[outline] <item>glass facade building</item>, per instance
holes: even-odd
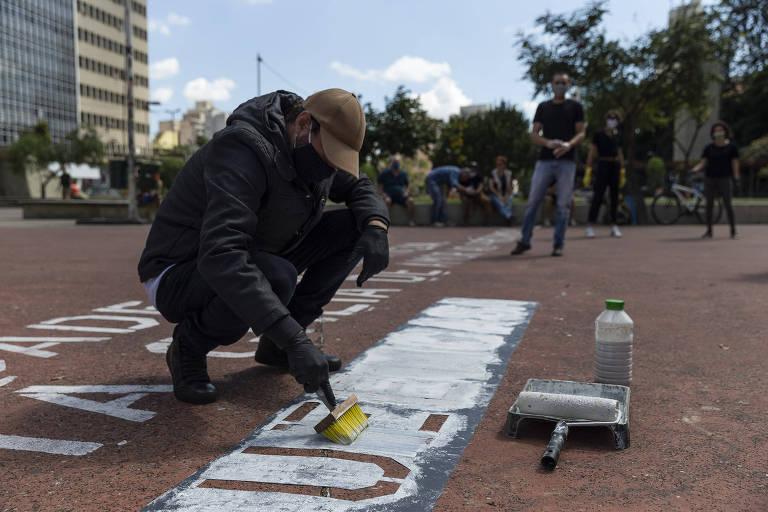
[[[0,146],[8,146],[17,138],[19,133],[33,126],[40,120],[48,121],[51,136],[54,142],[60,142],[65,134],[78,126],[78,103],[75,22],[72,0],[0,0]]]

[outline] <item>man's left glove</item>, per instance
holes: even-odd
[[[387,230],[382,227],[375,225],[368,225],[363,231],[350,256],[350,261],[358,261],[361,256],[363,259],[363,268],[357,278],[357,286],[361,287],[364,282],[387,267],[389,262],[389,250]]]

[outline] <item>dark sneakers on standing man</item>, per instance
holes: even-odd
[[[173,333],[172,342],[166,353],[166,361],[172,377],[174,395],[179,400],[194,404],[205,404],[214,402],[217,396],[216,389],[211,382],[207,372],[206,355],[199,356],[190,351],[185,345],[182,338],[178,334],[178,326]]]
[[[510,255],[519,255],[531,249],[531,245],[518,241],[516,246],[515,249],[510,252]]]
[[[256,362],[267,365],[282,368],[287,370],[289,367],[288,358],[286,352],[278,348],[276,344],[265,334],[261,334],[255,356]],[[334,372],[339,370],[342,365],[342,361],[340,357],[332,354],[323,354],[328,364],[328,368],[329,372]]]
[[[553,247],[553,250],[550,256],[557,257],[563,256],[563,246],[561,245],[557,245]]]

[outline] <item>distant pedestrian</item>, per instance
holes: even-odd
[[[62,191],[62,199],[69,199],[71,196],[71,183],[72,185],[71,175],[64,168],[60,177],[60,184]]]
[[[459,182],[460,176],[465,180],[469,173],[455,166],[442,166],[434,169],[427,174],[425,181],[425,186],[433,202],[431,210],[430,223],[437,227],[443,227],[447,221],[445,209],[445,195],[449,193],[454,188],[461,192],[466,189]],[[447,188],[444,193],[442,187]]]
[[[712,228],[713,206],[715,195],[718,194],[722,196],[730,226],[731,238],[736,240],[737,234],[735,227],[735,221],[731,198],[732,194],[732,180],[737,182],[740,178],[738,149],[730,142],[731,132],[730,128],[724,121],[717,121],[712,127],[710,133],[714,142],[709,144],[704,148],[701,160],[692,170],[698,172],[705,167],[705,185],[707,230],[701,238],[712,238],[713,232]]]
[[[509,222],[514,218],[513,200],[517,186],[517,181],[513,179],[513,175],[511,170],[507,168],[507,157],[500,155],[496,159],[496,167],[491,170],[487,182],[488,196],[497,212],[501,215]]]
[[[384,199],[389,209],[394,204],[399,204],[406,207],[410,226],[415,226],[415,209],[413,200],[409,195],[408,188],[410,183],[408,173],[404,170],[400,168],[400,163],[397,159],[393,159],[390,167],[381,173],[377,179],[378,188]]]
[[[462,187],[459,191],[461,201],[463,221],[465,225],[469,224],[475,206],[481,207],[483,211],[484,219],[485,224],[489,221],[491,212],[491,200],[484,192],[484,181],[483,177],[478,171],[478,167],[476,162],[471,162],[469,168],[459,177],[459,182]]]
[[[576,148],[585,136],[584,110],[580,103],[574,100],[565,98],[565,93],[570,87],[570,79],[567,73],[557,72],[553,75],[552,85],[554,99],[540,103],[535,114],[530,139],[541,148],[532,179],[523,224],[521,238],[511,255],[519,255],[531,248],[530,242],[539,207],[553,178],[557,197],[557,213],[552,256],[562,256],[565,234],[568,222],[572,197],[576,165]]]
[[[594,181],[592,201],[588,216],[588,226],[586,230],[586,238],[595,238],[593,225],[596,221],[606,188],[610,188],[610,205],[611,237],[622,237],[617,224],[617,218],[619,191],[624,185],[625,174],[623,155],[618,136],[618,127],[621,120],[620,113],[616,110],[611,110],[605,114],[605,125],[603,130],[594,133],[587,158],[587,165],[584,180],[584,186],[590,186],[593,159],[597,156],[597,170]]]

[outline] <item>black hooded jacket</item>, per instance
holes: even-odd
[[[368,177],[357,178],[341,170],[325,180],[308,186],[297,177],[290,148],[286,139],[284,115],[300,97],[284,90],[248,100],[240,105],[227,120],[227,126],[217,133],[186,162],[159,208],[138,265],[139,278],[143,282],[158,275],[170,265],[195,260],[201,276],[225,303],[258,334],[279,320],[290,320],[288,310],[274,293],[265,276],[249,257],[249,251],[260,250],[278,255],[285,254],[298,245],[320,219],[327,199],[345,203],[352,212],[361,232],[370,220],[377,219],[389,224],[388,209]]]

